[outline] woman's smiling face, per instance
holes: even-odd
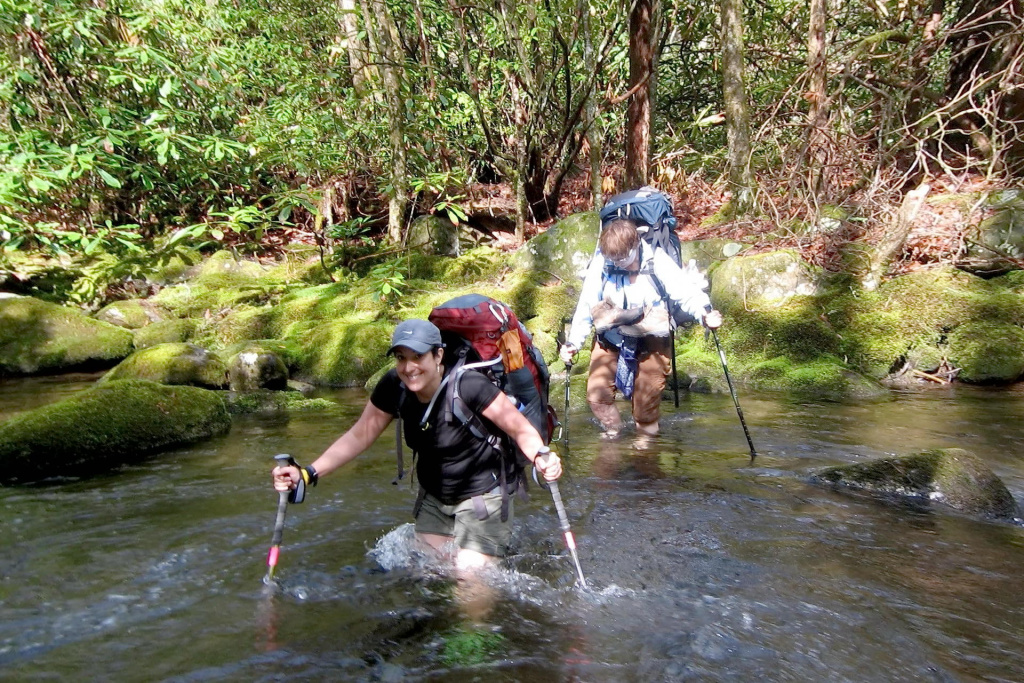
[[[418,353],[407,347],[400,346],[395,349],[394,354],[398,376],[407,389],[417,394],[421,399],[425,396],[429,400],[440,383],[442,376],[440,368],[443,350],[439,349],[435,352]]]

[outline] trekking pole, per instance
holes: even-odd
[[[268,570],[262,582],[266,585],[272,585],[274,581],[274,576],[279,557],[287,508],[289,500],[290,491],[280,491],[279,500],[271,544],[267,560]],[[275,455],[278,466],[282,467],[294,462],[290,456],[286,454]]]
[[[587,586],[577,554],[575,542],[561,497],[557,481],[547,481],[546,484],[550,489],[558,518],[559,518],[560,527],[564,534],[567,546],[573,560],[578,577],[580,587],[586,590]],[[537,457],[546,457],[551,451],[546,447],[542,447],[538,452]]]
[[[563,413],[562,430],[563,442],[566,450],[568,450],[569,444],[569,419],[570,397],[570,378],[572,366],[572,362],[565,362],[566,377],[565,382],[565,405]]]
[[[725,377],[743,430],[751,453],[751,464],[757,456],[757,455],[739,403],[730,377],[724,352],[719,342],[716,330],[711,328],[707,328],[710,332],[713,338],[720,357]],[[707,305],[706,309],[710,312],[711,307]]]
[[[675,408],[679,408],[679,383],[676,365],[675,342],[675,328],[673,324],[670,328],[671,348],[671,367],[673,379],[674,403]]]

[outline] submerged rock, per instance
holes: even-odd
[[[853,489],[943,503],[954,509],[970,514],[1012,522],[1020,517],[1020,512],[1016,502],[1003,483],[980,458],[966,450],[953,448],[931,450],[909,455],[875,460],[871,462],[828,468],[814,475],[812,481]]]
[[[135,352],[103,377],[101,382],[129,379],[141,379],[171,385],[190,385],[211,388],[223,388],[227,383],[227,367],[220,358],[199,346],[185,343],[160,344]]]
[[[0,299],[0,375],[22,375],[43,372],[65,371],[85,367],[109,367],[132,352],[132,335],[130,331],[89,317],[79,310],[45,302],[31,297],[11,296]]]
[[[77,476],[102,472],[139,459],[145,455],[226,432],[230,427],[230,417],[223,398],[215,392],[193,387],[170,387],[147,381],[111,381],[89,389],[62,401],[21,414],[0,425],[0,483],[10,483],[32,481],[61,476]]]

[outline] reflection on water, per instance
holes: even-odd
[[[881,404],[796,403],[746,393],[740,397],[759,457],[753,464],[729,396],[686,395],[677,413],[669,405],[661,436],[642,444],[628,431],[616,442],[602,442],[584,411],[574,412],[563,492],[591,592],[579,591],[549,495],[533,486],[530,501],[517,507],[513,558],[489,583],[489,609],[473,617],[460,605],[458,581],[416,555],[408,525],[414,492],[405,484],[395,487],[392,431],[366,455],[313,489],[307,503],[289,509],[278,572],[280,591],[265,591],[261,581],[277,503],[268,478],[273,454],[287,452],[308,463],[358,414],[366,395],[356,390],[324,392],[340,403],[331,413],[238,419],[230,434],[95,478],[43,486],[0,489],[0,672],[5,680],[71,679],[140,681],[257,680],[601,681],[736,680],[934,681],[1023,680],[1024,613],[1016,604],[1023,591],[1024,530],[936,509],[847,496],[806,484],[806,475],[818,467],[935,447],[963,446],[987,460],[1018,500],[1024,500],[1024,427],[1018,419],[1024,400],[1019,392],[961,389],[899,394]],[[57,378],[0,382],[0,416],[5,417],[88,387],[89,377],[73,383]]]

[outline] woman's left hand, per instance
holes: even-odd
[[[560,459],[555,452],[551,451],[546,454],[538,454],[534,461],[534,465],[539,472],[543,475],[546,481],[556,481],[562,474],[562,467]]]

